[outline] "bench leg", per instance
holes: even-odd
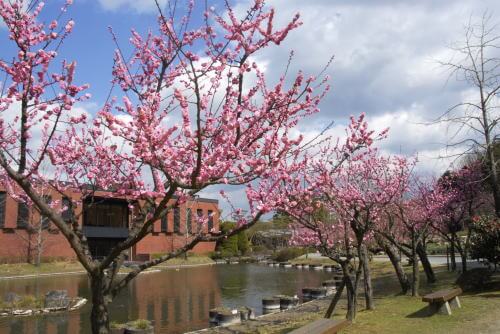
[[[447,302],[445,302],[439,305],[438,313],[440,314],[447,315],[451,315],[451,311],[450,304]]]
[[[450,300],[450,306],[453,308],[461,308],[461,306],[458,296],[454,297],[454,298]]]
[[[449,303],[447,302],[443,302],[445,303],[429,303],[428,307],[429,313],[429,315],[433,315],[437,313],[439,314],[450,315],[451,315],[451,308]]]

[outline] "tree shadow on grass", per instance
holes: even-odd
[[[464,291],[463,294],[465,296],[484,297],[485,298],[500,298],[500,285],[496,284],[487,284],[486,286],[480,289],[469,289],[468,291]]]
[[[406,316],[406,318],[426,318],[430,317],[434,315],[435,314],[431,312],[428,306],[424,306],[424,307],[417,311]]]
[[[479,294],[478,297],[487,298],[500,298],[500,294],[496,294],[492,293],[493,294]]]

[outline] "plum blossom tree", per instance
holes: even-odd
[[[202,241],[215,241],[247,228],[285,199],[279,196],[272,202],[254,192],[261,179],[283,178],[293,171],[287,160],[298,154],[302,137],[293,137],[292,131],[303,118],[318,111],[318,104],[328,89],[326,78],[306,77],[302,72],[291,78],[286,70],[275,84],[269,84],[264,71],[254,60],[255,53],[273,44],[278,46],[300,23],[298,14],[282,29],[274,28],[274,10],[265,8],[262,0],[254,0],[244,17],[240,19],[228,3],[224,14],[219,14],[208,7],[203,14],[204,26],[192,29],[189,24],[194,14],[194,3],[188,0],[186,14],[181,17],[173,12],[164,13],[159,4],[158,29],[142,35],[132,30],[132,56],[128,59],[118,46],[114,59],[113,84],[121,90],[123,98],[110,98],[95,117],[76,111],[75,104],[91,97],[84,92],[88,85],[78,83],[75,74],[76,62],[58,61],[58,51],[74,27],[73,20],[61,21],[72,0],[67,1],[56,20],[46,24],[38,18],[44,4],[38,1],[0,0],[0,14],[8,30],[8,37],[17,50],[13,57],[0,60],[0,68],[5,77],[0,97],[0,161],[2,183],[12,196],[32,203],[42,215],[48,218],[67,240],[89,275],[92,297],[91,323],[93,333],[109,333],[108,303],[143,270],[186,252]],[[168,213],[171,208],[187,200],[203,189],[217,184],[242,185],[255,183],[246,190],[251,210],[249,217],[240,220],[238,227],[224,235],[198,233],[180,249],[142,264],[126,275],[118,276],[127,250],[147,235],[153,223]],[[73,208],[92,197],[97,189],[110,190],[110,195],[126,199],[134,209],[127,238],[113,247],[102,261],[92,258],[86,238],[75,216],[68,225],[62,215],[63,208],[49,205],[40,194],[42,187],[62,195],[69,191],[78,195],[67,205]],[[42,173],[42,164],[50,173]]]
[[[322,182],[328,187],[323,191],[334,211],[344,219],[348,221],[356,239],[357,255],[363,270],[366,306],[368,310],[374,308],[370,269],[368,261],[368,250],[365,243],[365,239],[372,238],[377,225],[381,224],[383,210],[390,205],[407,189],[409,172],[411,168],[411,162],[405,158],[395,156],[391,157],[385,157],[379,154],[375,149],[363,155],[360,159],[349,160],[342,167],[334,178]]]
[[[365,261],[363,250],[364,239],[368,238],[373,224],[376,224],[378,205],[383,205],[391,198],[390,189],[397,188],[394,178],[397,164],[395,159],[380,158],[371,146],[374,141],[386,137],[386,131],[376,134],[369,129],[363,115],[359,119],[352,118],[348,128],[346,142],[331,140],[313,157],[297,157],[289,164],[293,167],[287,169],[288,173],[261,184],[259,191],[254,191],[255,195],[271,198],[275,206],[290,216],[294,225],[292,244],[314,247],[325,255],[341,265],[343,274],[343,282],[325,316],[330,317],[345,286],[347,290],[348,311],[346,317],[353,321],[356,315],[356,293]],[[385,174],[375,172],[384,165]],[[353,260],[357,256],[361,259],[355,267]],[[382,186],[388,192],[382,195]],[[372,198],[362,192],[371,192]],[[370,294],[366,293],[366,299],[370,298]],[[365,284],[367,290],[371,287]]]
[[[452,271],[456,269],[455,254],[455,249],[458,251],[462,260],[462,272],[467,271],[467,258],[470,246],[471,230],[469,226],[473,217],[477,214],[478,210],[488,202],[483,182],[487,178],[483,171],[479,162],[474,162],[455,171],[448,171],[440,178],[439,183],[441,190],[451,195],[447,197],[447,201],[443,205],[441,212],[443,218],[437,220],[432,225],[433,229],[443,238],[450,243]],[[460,231],[467,231],[466,237],[464,241],[456,235]]]
[[[412,273],[411,288],[412,296],[418,296],[419,282],[419,258],[427,261],[424,244],[425,244],[424,238],[429,232],[431,224],[442,218],[440,211],[450,195],[439,187],[436,181],[432,180],[424,180],[410,173],[407,176],[408,185],[405,192],[401,192],[400,197],[394,199],[392,206],[386,211],[387,221],[395,225],[394,230],[388,229],[377,231],[400,249],[407,248],[405,252],[411,260],[412,264]],[[425,270],[432,270],[432,267]],[[420,253],[424,250],[424,254]],[[433,276],[433,272],[429,275]],[[419,250],[420,247],[424,248]]]

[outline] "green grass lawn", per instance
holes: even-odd
[[[300,257],[289,261],[291,262],[289,263],[296,264],[304,264],[313,265],[317,264],[326,265],[332,265],[336,264],[333,260],[326,258],[307,258],[307,259],[303,256]]]
[[[84,269],[82,265],[78,262],[68,261],[56,261],[58,262],[41,263],[39,267],[28,263],[6,264],[0,264],[0,277],[18,276],[25,275],[43,274],[52,273],[59,273],[68,272],[83,271]]]
[[[495,284],[489,290],[475,293],[465,293],[459,297],[462,305],[462,309],[452,309],[452,316],[438,315],[429,316],[426,309],[427,303],[422,302],[420,297],[415,297],[398,295],[398,284],[389,264],[385,263],[373,263],[376,309],[372,311],[363,310],[364,299],[361,293],[358,299],[360,304],[356,322],[341,333],[487,333],[500,332],[500,321],[500,284]],[[435,291],[453,287],[458,274],[449,272],[442,267],[435,270],[438,280],[435,284],[427,285],[423,274],[421,277],[421,287],[420,294],[423,295]],[[340,312],[335,318],[341,318],[344,313]]]
[[[28,263],[6,264],[0,264],[0,278],[5,277],[42,274],[75,272],[84,271],[83,267],[79,262],[73,261],[59,261],[55,262],[41,263],[39,267]],[[187,260],[182,257],[172,259],[160,265],[151,268],[151,270],[167,267],[174,267],[186,265],[191,265],[214,264],[213,260],[206,256],[189,256]],[[131,269],[123,267],[120,272],[127,272]]]
[[[186,265],[198,265],[211,264],[215,264],[215,262],[210,258],[206,256],[201,256],[195,255],[197,256],[188,256],[186,260],[183,256],[180,257],[171,259],[167,261],[162,264],[158,265],[158,267],[172,267]]]

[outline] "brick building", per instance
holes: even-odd
[[[33,257],[37,245],[42,245],[41,250],[42,259],[75,259],[76,255],[63,235],[50,222],[24,203],[18,203],[5,192],[0,190],[0,249],[0,262],[24,262]],[[142,240],[129,250],[129,260],[149,260],[153,254],[160,254],[172,251],[182,246],[191,240],[193,233],[197,233],[199,226],[196,217],[208,218],[208,226],[204,226],[202,233],[219,230],[219,212],[217,199],[198,198],[180,205],[172,210],[162,219],[155,222],[150,233]],[[68,220],[74,214],[78,219],[87,238],[91,252],[97,258],[104,256],[112,246],[126,238],[129,232],[128,228],[131,218],[129,204],[126,200],[118,198],[110,198],[107,192],[96,192],[93,197],[86,199],[81,206],[75,208],[74,212],[65,211],[62,216]],[[196,254],[205,253],[215,250],[215,242],[201,242],[193,250]],[[52,193],[45,195],[47,202],[56,201],[63,207],[67,207],[68,197],[62,197],[58,194]]]

